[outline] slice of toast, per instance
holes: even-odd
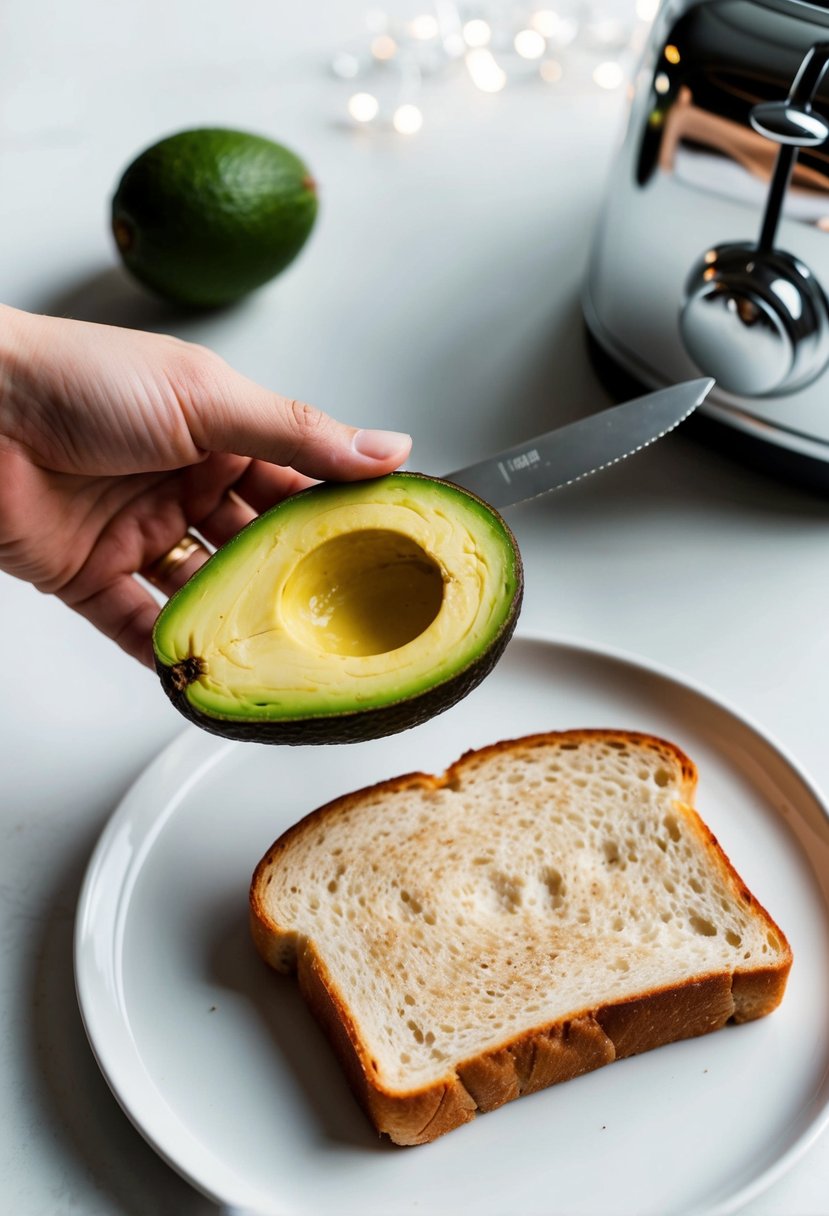
[[[376,1127],[398,1144],[422,1144],[512,1099],[635,1053],[770,1013],[782,999],[792,957],[785,935],[749,892],[692,806],[697,770],[672,743],[629,732],[589,730],[531,736],[469,752],[440,777],[417,772],[339,798],[306,817],[278,839],[255,869],[250,892],[252,937],[263,958],[280,972],[297,971],[302,993],[329,1036],[357,1096]]]

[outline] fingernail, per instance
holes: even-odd
[[[405,433],[380,430],[365,429],[357,431],[353,437],[352,444],[354,450],[362,456],[377,460],[386,460],[397,455],[401,455],[411,446],[411,436]]]

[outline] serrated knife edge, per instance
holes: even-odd
[[[709,393],[714,384],[711,378],[701,378],[665,388],[609,408],[515,445],[489,458],[445,475],[444,479],[468,489],[498,508],[516,505],[576,482],[621,462],[667,435],[688,418]]]

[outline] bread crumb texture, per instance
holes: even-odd
[[[253,938],[267,961],[283,972],[298,968],[306,995],[330,1034],[357,1093],[377,1125],[401,1143],[420,1143],[502,1102],[640,1050],[769,1012],[781,999],[792,957],[784,935],[743,884],[691,805],[697,778],[693,764],[672,744],[647,736],[611,731],[576,731],[528,737],[468,753],[440,779],[419,773],[349,795],[308,816],[277,841],[256,870],[251,890]]]

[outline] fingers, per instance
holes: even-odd
[[[70,594],[60,596],[77,612],[129,654],[150,668],[154,668],[152,632],[160,607],[149,591],[130,572],[118,574],[81,600]],[[143,575],[166,595],[173,595],[210,556],[209,551],[195,538],[186,536],[157,562],[143,571]],[[154,568],[158,570],[157,576],[152,575]]]
[[[154,668],[154,662],[151,638],[153,625],[158,614],[158,605],[149,592],[130,575],[123,574],[85,599],[70,605],[76,611],[129,654],[150,668]]]
[[[312,406],[268,391],[216,361],[213,381],[202,379],[198,396],[189,396],[184,406],[193,439],[200,448],[254,457],[280,466],[289,466],[314,479],[352,480],[381,475],[398,467],[409,456],[411,437],[397,431],[361,430],[339,422]]]
[[[198,530],[212,545],[219,547],[255,518],[258,513],[232,489],[227,491],[216,508],[198,524]]]
[[[154,586],[168,596],[178,590],[208,559],[210,552],[200,539],[188,531],[181,539],[157,559],[141,571],[142,576]]]
[[[125,544],[125,529],[116,528],[117,536],[107,536],[94,552],[79,576],[72,581],[60,598],[128,653],[150,668],[154,668],[152,630],[160,608],[156,599],[133,575],[131,568],[110,576],[116,554],[131,567],[138,563],[129,560],[130,550],[138,551],[138,542]],[[197,538],[184,531],[185,526],[177,510],[163,530],[180,528],[177,540],[162,555],[140,569],[141,575],[167,596],[174,594],[208,559],[210,552]],[[217,504],[197,524],[199,531],[211,545],[219,547],[257,516],[257,511],[230,488],[225,491]],[[282,471],[264,465],[249,476],[245,474],[239,484],[246,482],[248,491],[263,501],[263,509],[285,495],[286,489]],[[78,599],[78,589],[87,594]]]
[[[137,572],[165,595],[173,595],[209,557],[209,550],[187,531],[193,525],[210,545],[220,546],[254,518],[257,511],[230,488],[234,480],[242,479],[251,462],[246,458],[217,455],[190,470],[162,477],[136,477],[131,483],[119,482],[124,491],[105,507],[104,499],[99,496],[100,519],[90,519],[97,533],[77,571],[57,591],[63,600],[131,654],[152,667],[151,631],[160,606],[150,590],[133,576]],[[297,475],[264,465],[274,475],[275,484],[256,473],[249,484],[272,502],[281,497],[279,481],[294,481]]]
[[[67,603],[134,657],[152,667],[151,631],[159,610],[156,600],[133,574],[140,572],[166,595],[175,593],[209,557],[207,549],[186,543],[188,525],[196,528],[212,546],[222,545],[253,519],[258,511],[317,480],[355,480],[389,473],[406,459],[411,447],[410,437],[402,433],[359,429],[343,424],[313,407],[274,394],[239,375],[210,353],[186,351],[185,378],[173,394],[199,454],[209,456],[158,482],[158,471],[143,481],[139,475],[123,480],[129,491],[124,501],[97,503],[96,538],[85,560],[60,593]]]
[[[248,458],[220,453],[211,453],[205,460],[191,467],[182,474],[182,499],[188,520],[207,536],[203,523],[220,504],[222,496],[228,492],[234,492],[256,512],[262,512],[287,496],[314,484],[313,480],[291,469]],[[222,542],[209,535],[213,544],[223,543],[229,534],[226,527],[222,531]],[[249,522],[249,515],[238,516],[238,528]]]
[[[273,465],[263,461],[251,460],[245,473],[239,478],[234,487],[240,497],[259,513],[263,512],[285,497],[316,484],[315,480],[292,470]]]

